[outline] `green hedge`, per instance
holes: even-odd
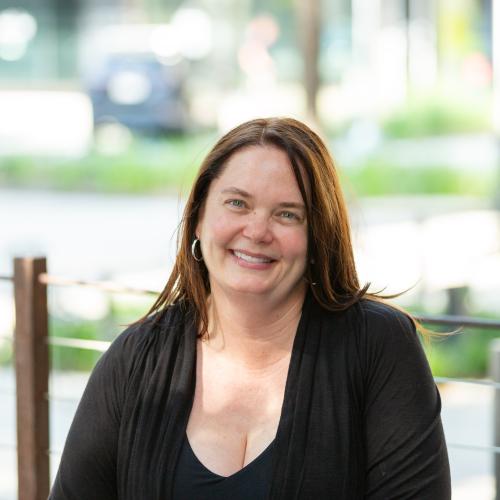
[[[68,191],[72,190],[96,192],[142,194],[159,193],[184,193],[188,191],[201,162],[202,154],[158,155],[152,158],[135,153],[110,158],[94,155],[78,161],[66,162],[59,160],[52,161],[29,158],[13,158],[0,160],[0,185],[28,188],[43,188]],[[447,165],[414,166],[400,166],[375,158],[369,158],[359,165],[342,168],[341,173],[345,186],[359,196],[373,196],[403,194],[444,194],[490,196],[495,185],[494,175],[488,172],[459,170]]]
[[[367,196],[431,194],[483,196],[487,197],[492,196],[496,183],[494,174],[489,172],[474,172],[457,169],[444,165],[404,167],[389,163],[379,159],[370,159],[356,167],[342,169],[341,176],[347,189],[354,192],[356,196]]]
[[[491,105],[488,96],[481,96],[474,99],[469,95],[457,96],[434,95],[412,99],[406,106],[400,108],[389,115],[383,121],[382,128],[387,136],[396,138],[429,136],[449,134],[485,132],[491,129]]]
[[[149,193],[188,190],[203,158],[214,141],[214,136],[205,134],[187,137],[177,136],[154,141],[136,137],[128,148],[119,154],[107,155],[94,150],[87,156],[77,159],[22,157],[8,157],[0,158],[0,185],[6,186],[119,193]]]
[[[475,329],[468,329],[462,332],[446,339],[433,341],[427,349],[427,354],[432,371],[435,376],[452,377],[483,377],[488,375],[489,346],[491,341],[500,336],[500,331]]]

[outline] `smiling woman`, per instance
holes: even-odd
[[[185,209],[176,264],[163,292],[147,315],[120,335],[96,366],[76,414],[50,498],[187,499],[415,499],[445,500],[450,498],[449,466],[440,417],[440,399],[417,335],[413,320],[358,283],[346,209],[332,158],[320,138],[304,124],[292,119],[270,118],[244,123],[219,140],[202,164]]]
[[[213,297],[229,296],[232,302],[238,298],[248,305],[252,300],[272,302],[274,309],[299,297],[302,302],[306,287],[304,277],[307,255],[307,222],[303,200],[288,157],[284,151],[274,146],[248,146],[233,154],[219,177],[211,183],[195,232],[196,238],[200,239],[204,263],[208,270],[210,288]]]

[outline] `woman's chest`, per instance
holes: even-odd
[[[279,420],[282,406],[290,361],[290,353],[283,355],[276,361],[265,366],[247,365],[230,357],[211,354],[207,349],[197,360],[195,389],[192,413],[202,418],[221,422],[224,427],[229,424],[231,428],[237,427],[238,431],[251,431],[253,427],[263,425],[267,422]]]
[[[206,424],[218,425],[224,429],[239,432],[249,433],[256,427],[261,427],[279,420],[283,401],[286,382],[286,373],[275,373],[269,376],[262,376],[254,378],[248,375],[238,374],[229,370],[212,372],[208,370],[197,379],[196,384],[191,418],[203,419]]]
[[[234,366],[207,362],[204,366],[198,366],[194,398],[187,429],[188,438],[194,451],[202,463],[212,470],[224,475],[235,472],[254,460],[274,439],[279,425],[287,376],[287,367],[285,362],[282,367],[277,366],[268,372],[255,372],[235,368]]]

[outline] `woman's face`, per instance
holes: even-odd
[[[281,301],[303,292],[307,253],[307,223],[304,202],[287,156],[285,152],[273,146],[249,146],[238,151],[229,158],[220,176],[212,182],[196,228],[196,235],[200,239],[203,258],[208,270],[212,293],[219,291],[229,293],[260,294],[268,298]]]

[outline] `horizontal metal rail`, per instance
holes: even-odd
[[[128,287],[117,283],[106,281],[92,281],[68,279],[59,277],[45,273],[40,275],[40,281],[45,284],[60,286],[83,286],[95,288],[109,292],[139,294],[158,295],[160,292],[156,290],[142,289],[132,287]],[[414,315],[418,321],[429,324],[457,326],[477,328],[483,328],[500,329],[500,320],[484,319],[480,319],[468,316],[436,315],[431,315],[415,313]]]
[[[111,343],[110,341],[103,341],[87,339],[70,338],[58,337],[49,337],[47,341],[48,345],[60,346],[72,348],[84,349],[97,351],[101,352],[105,352],[109,347]]]
[[[437,383],[461,383],[468,384],[485,386],[497,389],[500,389],[500,382],[495,382],[490,380],[468,379],[455,378],[443,377],[434,377],[434,381]]]
[[[107,281],[80,280],[64,278],[48,274],[49,273],[42,273],[39,278],[41,283],[48,285],[59,286],[82,286],[94,288],[104,291],[118,293],[123,293],[145,295],[157,295],[161,292],[157,290],[143,289],[122,285],[118,283]],[[415,318],[422,323],[438,325],[444,325],[475,328],[500,329],[500,320],[486,319],[480,319],[468,316],[433,315],[414,313]],[[0,276],[0,280],[9,281],[14,279],[10,276]]]
[[[78,286],[89,287],[104,291],[116,293],[138,294],[141,295],[157,295],[161,292],[155,290],[141,289],[122,285],[108,281],[99,281],[79,280],[63,278],[50,275],[47,273],[42,273],[39,278],[40,282],[47,285],[60,286]]]
[[[72,397],[60,396],[55,394],[45,393],[44,397],[50,401],[60,402],[65,403],[77,403],[81,400],[81,396],[77,397],[78,398]],[[5,391],[0,389],[0,396],[6,397],[10,397],[15,398],[16,394],[15,390],[9,390]]]
[[[483,445],[475,445],[456,443],[447,443],[447,447],[450,448],[462,449],[472,451],[476,451],[489,452],[495,454],[500,454],[500,447],[491,446]]]
[[[71,403],[75,405],[79,403],[81,396],[77,398],[73,397],[68,397],[49,394],[46,395],[47,399],[51,402],[64,403]]]
[[[417,320],[423,323],[438,325],[445,325],[461,327],[479,328],[496,329],[500,329],[500,320],[482,319],[478,319],[473,317],[465,316],[437,315],[437,316],[414,313],[414,315]]]

